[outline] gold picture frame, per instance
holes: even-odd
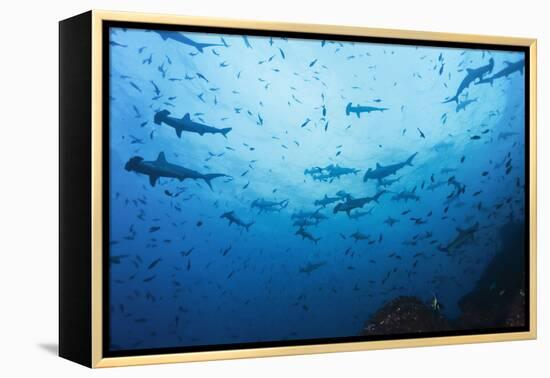
[[[537,39],[412,31],[345,26],[265,22],[198,17],[103,11],[95,10],[85,14],[90,26],[91,85],[90,122],[91,163],[90,240],[90,260],[87,260],[91,282],[89,327],[90,357],[80,361],[60,342],[60,355],[94,368],[211,360],[354,351],[393,348],[536,339],[537,332],[536,260],[537,224],[536,133],[537,111],[536,66]],[[529,200],[530,243],[529,258],[529,331],[523,332],[420,338],[396,340],[367,341],[309,345],[165,354],[144,355],[124,357],[103,357],[103,286],[102,236],[103,208],[103,179],[104,175],[102,122],[103,118],[103,25],[105,21],[198,26],[284,32],[316,33],[347,36],[389,38],[408,40],[468,43],[526,47],[529,51],[529,110]],[[60,282],[62,293],[68,278]],[[67,312],[68,305],[60,304],[63,312]],[[64,331],[63,338],[70,338],[68,331]],[[63,321],[77,315],[68,314]]]

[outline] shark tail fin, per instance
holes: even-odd
[[[154,119],[154,123],[158,125],[160,125],[170,113],[169,111],[165,109],[166,110],[162,110],[156,113],[155,114]]]
[[[441,103],[445,103],[456,102],[458,105],[459,100],[457,95],[456,95],[452,97],[447,99],[448,100],[446,100]]]
[[[367,182],[369,178],[369,174],[372,170],[372,168],[369,168],[365,173],[363,178],[363,182]]]
[[[227,139],[227,133],[228,133],[233,129],[231,128],[224,128],[220,130],[221,134]]]
[[[416,156],[418,152],[416,152],[410,156],[406,161],[406,165],[413,166],[412,162],[415,156]]]
[[[215,178],[227,176],[228,175],[222,174],[207,174],[202,177],[202,178],[210,188],[212,191],[213,189],[213,188],[211,184],[211,180]]]
[[[194,45],[200,53],[201,53],[205,52],[202,50],[207,47],[223,46],[228,47],[224,44],[210,43],[197,43]]]
[[[386,190],[383,190],[379,192],[374,196],[374,201],[378,203],[378,199],[381,198],[379,197],[386,193]]]

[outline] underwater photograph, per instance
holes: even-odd
[[[239,31],[144,29],[112,25],[108,32],[107,128],[108,147],[108,212],[106,324],[106,352],[126,354],[142,351],[184,351],[475,334],[519,331],[528,328],[527,215],[526,54],[522,49],[396,41],[322,39],[320,35],[266,34]]]

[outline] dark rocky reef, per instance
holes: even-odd
[[[473,330],[497,328],[522,327],[526,325],[526,301],[524,247],[525,235],[523,223],[509,223],[500,230],[500,249],[485,269],[473,290],[459,300],[460,316],[454,321],[449,320],[416,297],[400,296],[387,302],[366,322],[361,334],[366,335],[404,334],[434,332],[449,330]]]
[[[524,252],[524,224],[509,223],[500,230],[501,247],[499,251],[488,265],[473,290],[460,299],[459,304],[462,313],[457,322],[457,329],[480,329],[510,327],[520,327],[525,325],[525,288],[526,276]]]
[[[407,296],[400,296],[388,302],[380,309],[375,314],[366,324],[361,335],[376,335],[399,334],[421,333],[430,332],[437,330],[441,331],[451,329],[448,321],[441,315],[415,297]]]

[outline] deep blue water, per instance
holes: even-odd
[[[435,297],[444,304],[443,313],[450,318],[458,316],[457,300],[471,289],[498,247],[497,230],[511,219],[524,222],[524,77],[521,69],[491,83],[471,84],[458,96],[463,110],[454,102],[442,103],[454,95],[469,69],[486,66],[493,58],[494,68],[484,79],[523,59],[523,53],[431,47],[273,38],[248,36],[249,48],[241,36],[183,33],[194,41],[223,45],[199,49],[149,31],[111,29],[110,125],[110,289],[111,349],[117,350],[353,336],[360,334],[365,321],[387,301],[400,295],[413,295],[428,303]],[[169,162],[203,173],[222,173],[229,176],[214,178],[211,190],[203,180],[160,178],[153,187],[148,176],[124,169],[132,156],[155,162],[161,151]],[[154,115],[163,109],[179,120],[187,113],[193,121],[219,128],[232,128],[226,136],[183,131],[180,139],[167,123],[155,124]],[[318,211],[315,201],[342,191],[348,194],[317,212],[327,219],[306,218],[311,224],[302,229],[318,242],[299,236],[296,213]],[[376,179],[363,180],[366,170],[403,162],[416,152],[411,166],[407,165],[385,179],[400,179],[383,187]],[[333,209],[341,202],[374,195],[383,189],[386,193],[349,214],[368,213],[355,220]],[[281,202],[276,211],[259,213],[251,204],[258,199]],[[387,110],[345,115],[347,104],[385,108]],[[220,217],[229,210],[246,223],[254,222],[247,230]],[[471,237],[458,245],[452,244],[459,230],[477,226]],[[331,178],[331,165],[359,170]],[[417,199],[398,201],[398,193],[412,190]]]

